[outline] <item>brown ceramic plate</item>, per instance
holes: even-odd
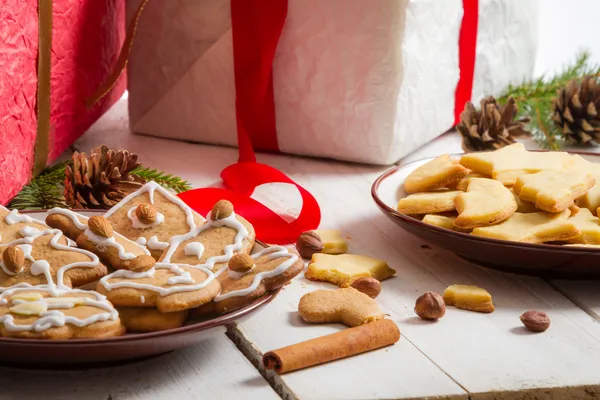
[[[446,249],[464,258],[481,265],[510,272],[548,277],[573,279],[600,278],[600,249],[571,247],[548,244],[531,244],[478,237],[426,224],[410,216],[399,213],[396,208],[399,199],[407,195],[403,187],[404,178],[411,172],[433,158],[430,158],[398,166],[386,172],[375,181],[372,187],[372,196],[383,213],[402,228],[432,244]],[[593,162],[600,163],[600,154],[576,153]]]
[[[157,332],[140,334],[128,334],[119,337],[98,339],[55,340],[57,341],[4,338],[0,338],[0,363],[6,365],[32,367],[75,367],[96,366],[123,362],[129,360],[141,359],[157,355],[198,343],[216,334],[224,334],[221,330],[211,328],[227,325],[241,317],[249,314],[271,301],[280,291],[276,291],[267,294],[250,305],[231,313],[209,319],[199,320],[192,319],[185,325],[179,328]],[[34,218],[43,220],[46,213],[34,212],[27,212]],[[264,244],[257,243],[254,248],[258,250],[264,248]],[[88,216],[93,212],[87,212]]]

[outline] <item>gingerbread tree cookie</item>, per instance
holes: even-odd
[[[214,298],[214,311],[218,313],[225,313],[239,308],[251,303],[268,292],[279,288],[292,279],[302,271],[304,266],[302,259],[295,253],[283,246],[271,246],[251,256],[244,254],[238,254],[229,261],[228,267],[217,271],[218,279],[221,285],[221,292]]]
[[[588,172],[574,169],[560,171],[556,170],[544,171],[533,174],[524,175],[518,177],[513,188],[514,192],[523,200],[534,203],[537,208],[550,212],[560,212],[568,208],[574,204],[574,200],[584,195],[595,184],[595,180]]]
[[[188,233],[171,238],[170,245],[160,260],[164,263],[173,263],[193,265],[206,268],[213,271],[217,271],[225,266],[234,254],[243,253],[248,254],[254,245],[255,237],[254,229],[250,223],[240,216],[236,215],[230,202],[222,200],[215,204],[207,218],[207,222]]]
[[[194,230],[205,222],[204,218],[195,212],[181,200],[156,183],[151,181],[146,184],[141,188],[127,196],[121,201],[106,212],[105,216],[110,222],[115,230],[127,238],[147,247],[156,259],[160,258],[164,250],[168,247],[170,238],[188,233]]]
[[[469,229],[496,224],[509,218],[517,209],[517,204],[511,191],[499,182],[494,180],[483,178],[471,178],[466,193],[460,193],[454,200],[458,212],[458,216],[454,221],[455,226],[462,229]]]
[[[461,157],[460,164],[467,168],[479,173],[490,176],[508,186],[515,184],[517,177],[546,170],[562,170],[568,168],[573,162],[571,156],[565,152],[528,152],[522,143],[516,143],[495,151],[474,153],[466,154]]]

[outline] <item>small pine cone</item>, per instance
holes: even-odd
[[[518,107],[515,99],[510,97],[505,105],[499,106],[495,98],[490,96],[481,100],[481,106],[478,111],[471,102],[466,103],[464,111],[460,114],[460,121],[456,128],[462,137],[462,147],[465,152],[495,150],[508,145],[515,143],[514,137],[518,137],[530,135],[530,132],[526,130],[525,125],[531,120],[528,118],[523,118],[514,120],[518,113]]]
[[[137,155],[126,150],[113,150],[103,145],[92,150],[89,156],[84,153],[75,152],[72,156],[72,164],[67,165],[65,173],[64,194],[68,205],[73,208],[102,209],[108,209],[115,205],[129,193],[136,190],[144,184],[144,180],[129,173],[134,169],[142,164],[137,160]]]
[[[600,142],[600,118],[598,110],[600,109],[600,86],[594,76],[585,76],[581,80],[575,79],[571,81],[564,87],[559,90],[552,104],[552,119],[568,142],[579,144],[589,144],[592,142]]]

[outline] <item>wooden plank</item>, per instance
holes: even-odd
[[[110,368],[91,369],[82,371],[38,370],[28,370],[0,367],[0,398],[8,400],[51,399],[112,400],[138,400],[147,399],[160,400],[183,399],[244,399],[262,400],[280,398],[263,378],[225,335],[225,327],[215,328],[213,336],[197,345],[144,361]]]

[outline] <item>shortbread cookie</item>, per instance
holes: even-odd
[[[344,288],[332,290],[318,290],[306,294],[302,296],[299,302],[298,309],[300,316],[306,321],[312,323],[341,323],[347,326],[352,327],[361,325],[378,320],[383,319],[385,315],[380,308],[376,301],[367,295],[353,288]]]
[[[494,180],[482,178],[471,178],[466,192],[461,192],[456,197],[454,201],[458,215],[454,222],[455,226],[462,229],[472,229],[477,227],[493,225],[503,221],[510,217],[517,210],[517,204],[511,191],[499,182]]]
[[[46,221],[49,225],[62,231],[72,239],[76,241],[78,246],[93,252],[99,256],[103,263],[115,269],[129,269],[129,265],[137,256],[150,256],[150,252],[144,247],[126,238],[113,230],[111,224],[103,216],[96,216],[89,218],[70,210],[59,208],[54,208],[48,211],[48,215]],[[149,263],[153,262],[146,257],[140,257]],[[94,222],[88,227],[90,220]]]
[[[563,246],[568,247],[577,247],[595,249],[600,249],[600,245],[592,244],[566,244]]]
[[[466,285],[451,285],[443,292],[443,298],[446,305],[470,311],[489,313],[493,312],[495,308],[493,304],[491,295],[484,289],[476,286]]]
[[[118,307],[155,307],[161,312],[166,313],[180,311],[200,306],[212,300],[220,292],[220,286],[213,273],[207,269],[185,265],[157,263],[153,267],[146,269],[142,268],[136,271],[126,270],[120,270],[106,276],[100,280],[96,290],[100,293],[106,295],[109,300]]]
[[[590,162],[576,154],[572,156],[573,160],[572,168],[588,172],[593,177],[596,182],[596,184],[589,189],[587,193],[577,199],[576,204],[580,207],[586,208],[592,212],[592,214],[597,215],[597,210],[600,206],[600,164]]]
[[[477,172],[471,171],[469,171],[469,173],[454,184],[447,187],[453,190],[467,191],[468,185],[470,181],[470,179],[475,178],[491,178],[491,176],[485,175]]]
[[[397,207],[398,211],[404,214],[427,214],[438,213],[455,210],[454,199],[463,191],[435,191],[437,192],[421,193],[412,194],[402,199],[400,199]]]
[[[120,318],[127,331],[133,333],[137,333],[154,332],[177,328],[184,325],[188,317],[189,311],[187,310],[164,313],[155,308],[145,307],[120,307],[118,310]]]
[[[15,287],[4,290],[0,296],[0,336],[7,337],[31,339],[46,339],[59,340],[64,339],[101,338],[121,335],[125,333],[125,329],[121,323],[117,312],[107,300],[96,292],[79,290],[47,285],[43,287]]]
[[[267,292],[278,289],[299,274],[304,269],[304,264],[301,258],[294,252],[284,246],[272,246],[250,256],[243,254],[236,255],[229,262],[228,267],[217,271],[218,279],[221,285],[221,291],[214,299],[214,312],[219,313],[229,312],[249,304],[261,297]]]
[[[57,276],[60,270],[63,276],[62,280],[67,287],[80,286],[97,280],[107,273],[106,267],[101,263],[96,255],[84,250],[68,246],[67,240],[59,230],[51,229],[40,222],[35,222],[28,216],[19,214],[16,210],[10,211],[0,206],[0,254],[2,258],[0,265],[0,287],[7,287],[23,283],[30,285],[46,284]]]
[[[544,212],[521,214],[523,213],[515,213],[507,220],[497,225],[486,227],[477,228],[472,231],[473,235],[497,239],[533,243],[541,243],[555,241],[564,241],[575,238],[581,235],[581,231],[577,228],[576,224],[567,219],[571,212],[567,209],[561,213],[550,213]]]
[[[573,161],[569,154],[565,152],[528,152],[522,143],[516,143],[494,151],[486,152],[476,152],[463,155],[460,160],[460,164],[469,169],[482,174],[490,176],[494,179],[499,181],[505,185],[510,186],[515,184],[517,177],[546,170],[562,170],[571,166]]]
[[[572,169],[560,171],[554,170],[519,176],[513,188],[515,193],[523,200],[534,203],[536,207],[542,210],[550,212],[560,212],[568,208],[574,204],[574,200],[584,195],[595,183],[594,179],[588,172]]]
[[[171,239],[169,248],[164,253],[160,261],[166,263],[186,264],[199,266],[215,272],[226,266],[229,261],[234,254],[242,253],[249,254],[254,245],[255,239],[255,231],[251,224],[233,211],[233,206],[229,201],[221,200],[215,204],[209,215],[206,223],[197,227],[191,232],[181,235],[175,236]]]
[[[104,217],[108,219],[112,225],[114,230],[131,240],[147,247],[157,260],[168,246],[171,237],[185,234],[192,231],[205,222],[204,218],[194,211],[180,199],[172,194],[155,182],[151,181],[147,183],[141,188],[127,196],[105,213]]]
[[[586,208],[581,208],[577,214],[569,218],[568,221],[573,222],[581,232],[581,235],[567,241],[573,244],[593,244],[600,245],[600,218],[596,217]]]
[[[517,209],[516,212],[522,213],[526,213],[539,212],[542,211],[536,207],[534,203],[528,202],[523,200],[516,194],[512,188],[510,190],[514,197],[517,205]]]
[[[458,181],[462,178],[466,176],[469,171],[458,163],[458,160],[454,160],[447,154],[439,156],[414,170],[406,178],[404,182],[405,191],[410,194],[421,192],[425,192],[450,185]]]
[[[342,254],[348,252],[348,244],[343,236],[341,231],[337,230],[327,229],[320,229],[314,231],[319,237],[323,245],[321,252],[327,254]]]
[[[330,282],[341,287],[347,287],[356,279],[362,277],[372,277],[380,281],[388,278],[394,275],[396,271],[390,267],[384,260],[377,259],[365,256],[349,254],[337,255],[331,255],[315,253],[305,273],[305,277],[310,280]]]
[[[468,229],[463,229],[459,228],[454,225],[454,220],[455,222],[457,215],[430,214],[426,214],[422,220],[422,222],[435,226],[464,233],[468,233],[472,230]]]

